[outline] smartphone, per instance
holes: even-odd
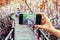
[[[26,25],[40,25],[41,23],[42,16],[37,14],[20,14],[19,17],[19,24]]]

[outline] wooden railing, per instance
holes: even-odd
[[[5,39],[5,40],[9,40],[7,39],[13,40],[12,35],[12,34],[14,30],[15,29],[11,29],[11,30]]]

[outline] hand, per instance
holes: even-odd
[[[37,12],[38,15],[42,15],[42,24],[40,25],[35,25],[36,28],[41,28],[47,30],[50,28],[52,28],[52,24],[50,20],[45,14],[46,13],[43,13]]]

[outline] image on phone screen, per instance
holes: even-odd
[[[19,17],[19,24],[26,25],[32,25],[37,24],[41,24],[41,15],[31,14],[20,14]]]

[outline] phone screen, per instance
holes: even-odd
[[[31,14],[20,14],[19,17],[19,24],[26,25],[32,25],[37,24],[41,24],[41,15]]]

